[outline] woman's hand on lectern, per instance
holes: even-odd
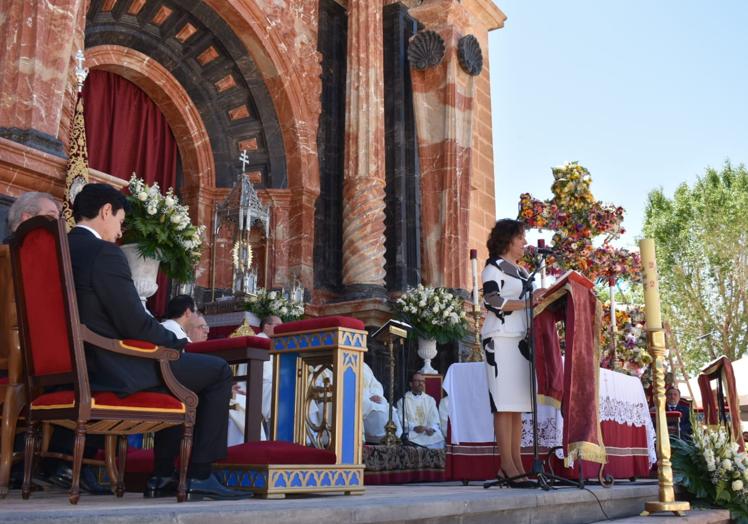
[[[541,288],[533,291],[532,302],[533,306],[536,306],[543,298],[547,290],[546,288]]]

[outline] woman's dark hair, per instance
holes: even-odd
[[[73,206],[73,215],[76,222],[82,219],[90,219],[95,218],[102,207],[107,204],[111,204],[113,214],[124,208],[125,213],[130,212],[130,205],[124,194],[108,184],[98,183],[91,183],[84,186],[76,197]]]
[[[490,234],[487,243],[487,247],[490,259],[496,259],[506,252],[512,240],[525,232],[525,224],[515,219],[502,219],[497,221]]]

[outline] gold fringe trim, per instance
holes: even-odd
[[[552,397],[544,395],[538,394],[537,399],[539,403],[559,409],[561,408],[561,402]]]
[[[568,444],[568,452],[564,459],[564,466],[568,468],[575,460],[584,460],[601,464],[607,463],[607,454],[604,447],[588,442],[581,441]]]

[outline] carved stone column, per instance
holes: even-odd
[[[373,289],[381,288],[384,292],[385,274],[385,199],[383,80],[383,51],[382,0],[348,0],[348,27],[346,107],[345,168],[343,187],[343,253],[342,282],[347,289],[349,296],[365,289],[370,294]]]
[[[76,48],[82,47],[82,33],[88,0],[0,0],[0,40],[3,44],[0,48],[0,137],[7,138],[63,157],[63,144],[67,139],[73,93],[73,85],[70,68]]]
[[[426,0],[408,12],[425,26],[411,39],[408,53],[411,64],[411,73],[421,172],[421,253],[423,282],[427,285],[469,289],[469,250],[471,202],[474,175],[473,170],[475,123],[478,112],[477,82],[481,74],[486,76],[479,40],[471,33],[476,32],[485,43],[488,29],[501,26],[503,15],[493,4],[484,0],[461,2],[457,0]],[[490,117],[490,105],[481,109]],[[487,138],[490,144],[490,119]]]

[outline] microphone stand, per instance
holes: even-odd
[[[532,300],[533,285],[535,277],[539,270],[545,266],[545,259],[550,253],[539,253],[535,260],[535,268],[523,282],[523,287],[519,299],[525,299],[525,315],[527,323],[527,332],[526,339],[530,356],[529,360],[530,366],[533,449],[533,459],[531,473],[536,476],[537,486],[545,491],[556,489],[553,484],[560,483],[583,489],[584,483],[580,467],[580,480],[576,481],[564,478],[551,473],[546,473],[543,461],[539,456],[538,447],[538,429],[537,382],[536,371],[537,365],[534,338],[533,322],[534,316]],[[512,477],[502,477],[492,481],[485,482],[483,487],[487,489],[491,487],[507,485],[518,479],[527,476],[523,474]]]

